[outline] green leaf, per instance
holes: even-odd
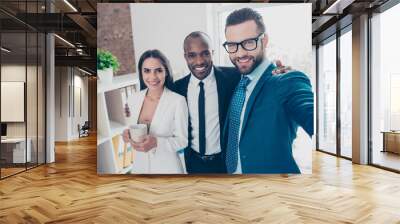
[[[97,69],[100,70],[104,70],[108,68],[112,68],[114,72],[117,72],[119,70],[120,64],[117,58],[109,51],[101,49],[97,49]]]

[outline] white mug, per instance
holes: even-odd
[[[131,139],[135,142],[143,142],[145,137],[147,134],[147,125],[145,124],[134,124],[136,125],[131,125],[129,126],[130,130]]]

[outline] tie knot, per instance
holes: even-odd
[[[204,84],[201,80],[199,83],[200,88],[203,88]]]
[[[239,84],[240,87],[242,88],[246,88],[248,84],[249,84],[251,80],[246,76],[243,76],[240,81]]]

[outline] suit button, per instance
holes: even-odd
[[[248,157],[244,155],[244,156],[241,157],[244,159],[246,159]]]

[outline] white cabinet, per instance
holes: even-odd
[[[98,127],[97,134],[97,172],[100,174],[119,174],[129,172],[133,161],[133,150],[130,149],[128,144],[125,144],[122,139],[121,134],[130,124],[129,118],[125,117],[124,109],[127,96],[139,90],[139,81],[136,74],[127,74],[129,75],[118,76],[114,77],[111,83],[103,83],[98,79],[97,102],[97,123]]]

